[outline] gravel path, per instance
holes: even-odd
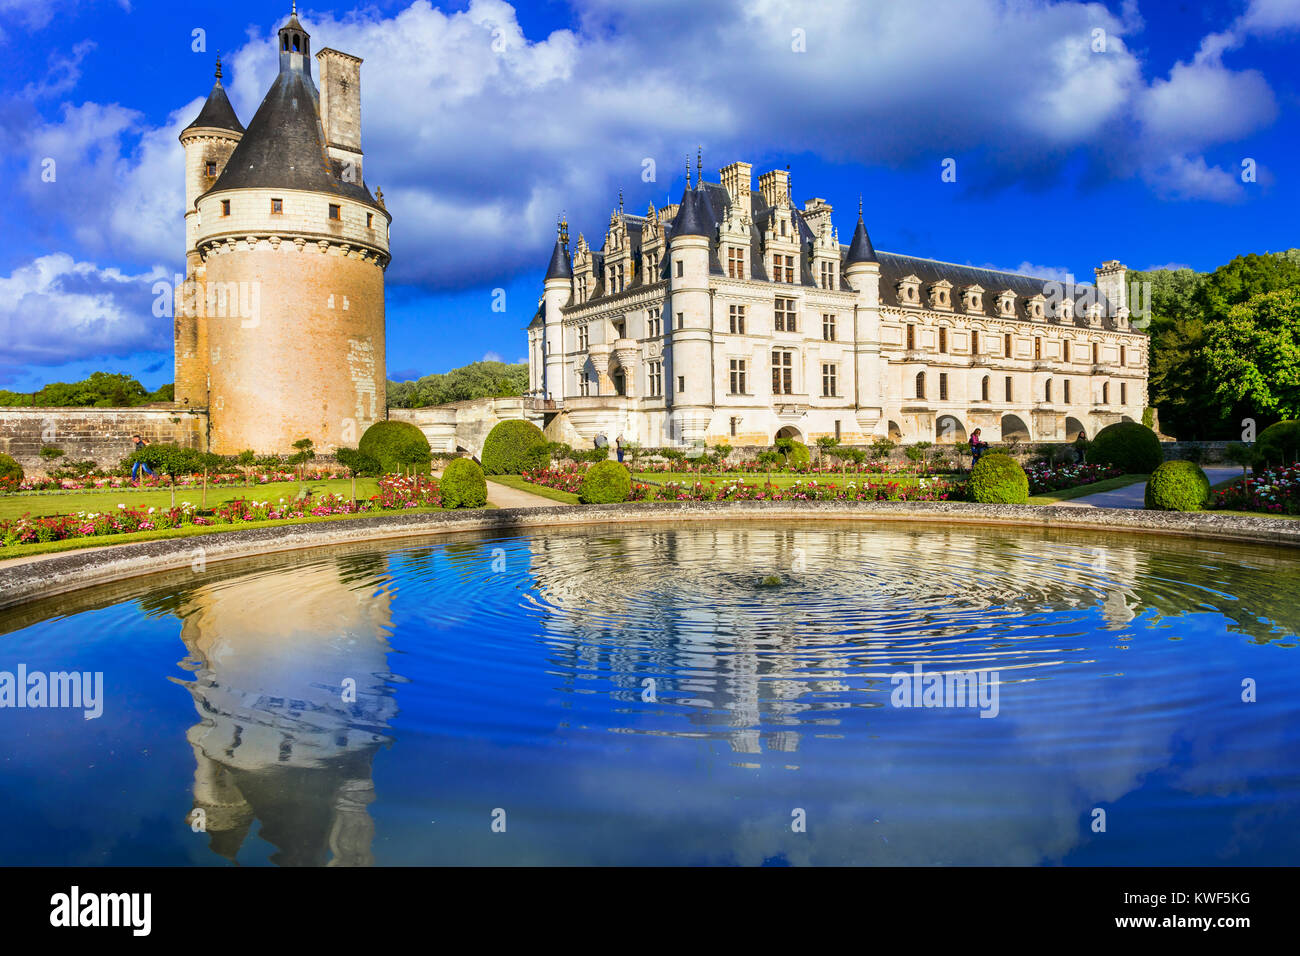
[[[1144,508],[1146,483],[1136,483],[1125,487],[1060,502],[1058,506],[1069,507],[1140,509]],[[1204,469],[1211,485],[1239,475],[1242,471],[1236,467],[1210,467]]]

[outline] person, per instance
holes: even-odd
[[[608,440],[604,433],[599,433],[594,439],[594,448],[599,449],[608,445]]]
[[[971,435],[970,440],[970,444],[972,460],[972,468],[977,464],[981,456],[988,449],[989,443],[981,441],[981,429],[977,428]]]
[[[131,480],[133,484],[137,482],[137,477],[141,469],[150,476],[154,476],[154,473],[148,464],[138,460],[133,462],[132,467]],[[133,453],[141,451],[151,443],[138,434],[132,436],[133,447]]]
[[[619,463],[623,463],[624,457],[623,438],[620,434],[616,439],[616,456]]]

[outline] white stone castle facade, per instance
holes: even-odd
[[[1110,260],[1096,270],[1097,284],[1070,286],[1021,275],[881,252],[873,248],[860,212],[851,244],[840,245],[828,203],[815,197],[799,208],[791,201],[788,170],[766,172],[752,189],[750,164],[736,161],[721,171],[721,182],[689,181],[679,204],[637,215],[614,211],[599,252],[580,235],[571,256],[566,223],[561,223],[538,310],[528,328],[530,395],[553,439],[588,445],[599,433],[651,446],[697,443],[755,445],[790,436],[808,443],[823,435],[858,444],[888,436],[897,441],[959,442],[978,426],[985,440],[1068,441],[1124,419],[1140,420],[1147,401],[1148,336],[1131,328],[1124,265]]]

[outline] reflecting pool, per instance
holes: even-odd
[[[1025,864],[1068,865],[1285,864],[1300,858],[1300,555],[1277,549],[1157,537],[906,524],[746,522],[447,537],[297,553],[120,583],[0,613],[0,673],[102,673],[102,713],[88,720],[80,707],[0,708],[0,862],[10,864],[390,865],[395,864]],[[898,673],[977,676],[997,706],[900,706]]]

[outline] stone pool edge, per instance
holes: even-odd
[[[632,524],[660,521],[777,518],[785,520],[876,520],[1012,526],[1170,535],[1294,547],[1300,546],[1300,521],[1217,515],[1211,512],[1187,513],[1057,506],[991,505],[956,502],[858,502],[708,501],[549,507],[385,515],[351,520],[233,531],[215,535],[113,545],[71,552],[6,568],[0,563],[0,610],[47,597],[130,578],[241,558],[310,548],[429,535],[566,526]]]

